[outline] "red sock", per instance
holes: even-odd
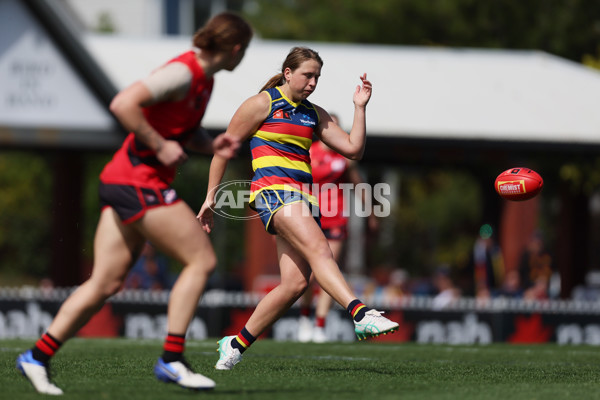
[[[325,323],[326,319],[325,317],[316,317],[315,322],[315,326],[318,327],[323,328],[325,327]]]
[[[170,334],[170,332],[166,338],[163,347],[164,352],[163,353],[162,358],[165,363],[171,363],[169,362],[179,361],[183,358],[183,354],[185,343],[185,335]]]
[[[47,332],[46,331],[36,343],[32,351],[32,357],[37,360],[44,363],[48,363],[51,357],[52,358],[62,345],[62,342],[59,341]]]

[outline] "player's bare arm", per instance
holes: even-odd
[[[165,139],[150,125],[143,114],[142,107],[150,105],[156,101],[147,87],[141,82],[136,82],[119,93],[113,100],[110,105],[110,109],[113,113],[127,130],[135,134],[137,139],[156,152],[157,157],[162,164],[169,166],[174,166],[182,163],[188,158],[179,143]]]
[[[247,99],[238,109],[232,118],[226,132],[242,141],[246,140],[257,130],[260,125],[269,115],[271,104],[269,95],[265,92],[261,92]]]
[[[187,160],[187,156],[179,143],[165,140],[147,121],[142,111],[142,107],[146,107],[157,103],[182,100],[191,84],[191,72],[183,63],[171,63],[156,70],[147,77],[133,84],[119,93],[111,102],[110,109],[128,131],[133,132],[137,139],[156,152],[158,160],[165,165],[170,166],[181,164]]]
[[[362,84],[357,86],[353,96],[354,108],[354,115],[352,128],[349,135],[341,129],[338,125],[334,123],[329,113],[319,106],[315,106],[319,114],[320,122],[316,132],[317,136],[327,145],[339,153],[352,160],[358,160],[363,157],[366,140],[366,106],[371,97],[372,89],[372,83],[366,78],[366,74],[360,76]]]
[[[240,142],[251,136],[262,122],[266,119],[270,111],[270,97],[265,93],[260,93],[244,101],[234,115],[225,133]],[[216,188],[221,182],[227,166],[227,158],[215,153],[211,165],[209,173],[209,181],[206,199],[197,215],[202,227],[207,233],[211,232],[213,225],[213,213],[212,208],[215,203],[214,195]]]

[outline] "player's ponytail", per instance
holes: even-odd
[[[272,88],[283,85],[285,82],[284,74],[281,72],[276,75],[270,78],[268,82],[263,86],[259,92],[261,92],[267,89]]]
[[[281,72],[269,79],[259,92],[285,84],[284,72],[288,67],[293,73],[301,64],[301,63],[307,60],[314,60],[318,62],[322,68],[323,62],[317,51],[304,47],[295,47],[291,49],[282,66]]]

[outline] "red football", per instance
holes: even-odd
[[[501,173],[495,180],[495,189],[499,195],[505,199],[513,201],[521,201],[531,199],[541,192],[543,185],[543,179],[538,173],[528,168],[520,167],[509,169]]]

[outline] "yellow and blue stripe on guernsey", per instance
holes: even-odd
[[[269,115],[250,139],[250,145],[254,175],[251,186],[250,204],[252,207],[257,196],[264,189],[292,191],[299,192],[311,203],[318,207],[317,199],[310,193],[310,187],[313,183],[309,151],[312,141],[314,131],[319,121],[318,113],[313,105],[307,100],[295,103],[289,99],[277,87],[265,90],[271,98],[271,109]]]

